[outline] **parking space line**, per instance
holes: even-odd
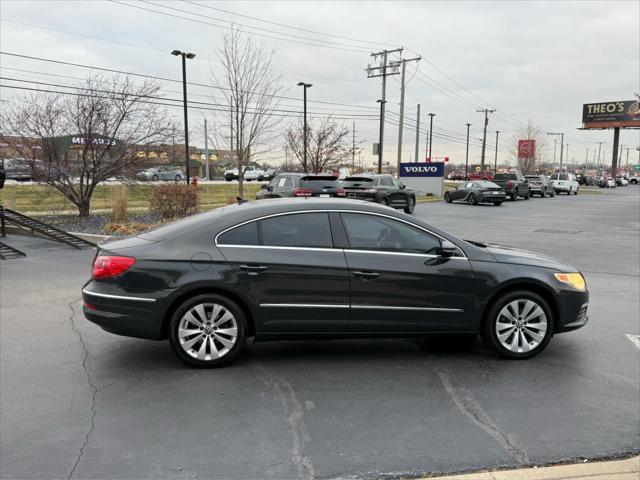
[[[625,334],[625,336],[639,351],[640,349],[640,335],[634,334]]]

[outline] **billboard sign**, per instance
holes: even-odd
[[[587,129],[592,128],[596,129],[620,127],[633,127],[640,128],[640,96],[637,100],[617,101],[594,103],[584,104],[582,118],[583,128]]]
[[[430,163],[401,163],[400,168],[400,177],[444,177],[444,162],[432,162]]]
[[[522,159],[535,157],[535,140],[529,139],[524,140],[518,140],[518,158]]]

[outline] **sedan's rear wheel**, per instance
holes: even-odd
[[[169,330],[169,340],[174,353],[182,360],[191,366],[204,368],[217,367],[230,363],[240,351],[244,343],[246,332],[246,318],[241,309],[233,302],[222,296],[210,294],[205,294],[190,299],[183,303],[175,312],[171,319]]]
[[[444,198],[447,203],[451,203],[452,201],[450,197],[450,196],[449,192],[445,192],[444,197]]]
[[[379,202],[381,205],[388,206],[389,204],[388,200],[386,200],[388,199],[384,197],[382,198],[381,198]]]
[[[552,312],[546,301],[540,296],[533,292],[525,291],[514,291],[503,296],[492,307],[488,315],[483,334],[483,339],[501,356],[512,359],[525,359],[535,356],[543,350],[550,340],[553,332],[553,321]]]

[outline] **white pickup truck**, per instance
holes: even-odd
[[[265,171],[259,167],[253,165],[249,165],[246,169],[244,173],[244,181],[260,181],[264,175]],[[226,181],[238,180],[239,174],[238,168],[234,168],[225,171],[224,176]]]

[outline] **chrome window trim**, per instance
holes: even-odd
[[[85,288],[81,291],[88,295],[105,298],[111,299],[124,300],[138,301],[147,302],[154,302],[157,300],[153,298],[134,297],[117,295],[99,293],[90,291]]]
[[[342,253],[343,250],[341,249],[330,247],[314,247],[274,246],[252,245],[221,244],[216,246],[223,248],[255,248],[264,249],[287,250],[317,251],[327,252],[331,252]]]
[[[314,209],[310,210],[297,210],[266,215],[248,220],[226,228],[214,236],[214,244],[218,247],[226,247],[230,246],[235,247],[268,248],[308,249],[315,250],[357,251],[362,252],[366,250],[346,249],[338,249],[334,247],[327,247],[323,248],[313,247],[286,247],[282,246],[274,247],[259,245],[249,245],[243,246],[228,244],[218,244],[218,237],[226,232],[252,222],[256,222],[265,219],[280,216],[307,213],[353,213],[377,216],[401,222],[411,226],[436,237],[442,240],[451,241],[423,227],[399,218],[381,213],[356,210],[334,209]],[[366,251],[372,253],[391,254],[396,253],[408,255],[418,255],[425,256],[428,254],[409,254],[402,252],[370,251]],[[450,259],[455,258],[461,258],[468,259],[466,255],[462,249],[456,245],[462,256],[454,257],[446,257]]]

